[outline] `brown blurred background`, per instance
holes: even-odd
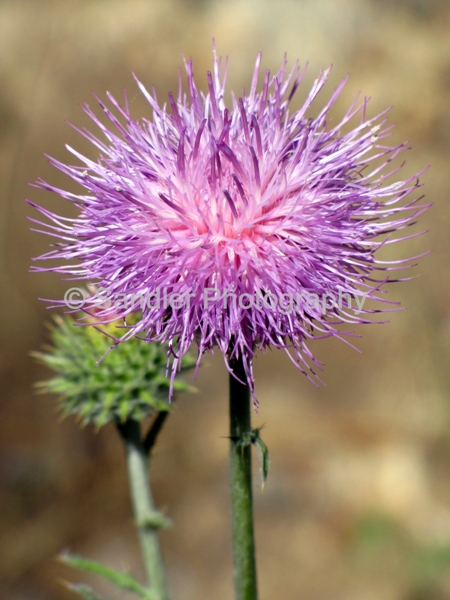
[[[0,560],[0,597],[11,600],[68,600],[75,597],[61,585],[61,580],[88,580],[107,598],[125,598],[100,581],[73,572],[54,561],[58,552],[65,549],[142,575],[125,478],[123,450],[113,427],[79,429],[73,418],[59,423],[55,398],[35,395],[32,384],[50,375],[28,356],[48,339],[45,324],[52,317],[38,297],[61,297],[67,287],[56,274],[28,274],[30,258],[46,251],[49,239],[31,232],[24,216],[33,213],[23,200],[25,196],[63,214],[70,210],[62,200],[27,186],[39,176],[63,188],[71,184],[47,164],[44,153],[70,163],[65,142],[94,157],[96,153],[66,123],[89,124],[78,104],[108,90],[119,98],[126,87],[136,116],[151,116],[130,74],[133,70],[147,86],[155,85],[160,100],[176,88],[181,53],[194,58],[198,83],[204,90],[206,70],[211,67],[211,37],[216,37],[219,54],[230,57],[229,89],[248,88],[256,52],[263,50],[263,67],[277,70],[286,51],[291,62],[311,63],[297,102],[304,98],[319,68],[334,64],[330,82],[315,106],[317,112],[337,82],[348,73],[352,74],[335,111],[342,113],[359,90],[372,97],[369,112],[373,115],[393,103],[390,119],[397,125],[391,142],[411,141],[404,174],[411,175],[430,163],[432,167],[423,177],[427,196],[435,205],[420,221],[429,234],[395,248],[397,258],[433,249],[414,271],[421,277],[389,289],[390,298],[401,300],[407,310],[392,314],[389,325],[362,328],[361,355],[334,340],[317,343],[312,349],[327,363],[321,390],[310,385],[280,351],[259,356],[254,365],[261,408],[253,423],[265,426],[263,436],[271,451],[271,471],[263,494],[254,469],[260,600],[450,600],[450,377],[447,358],[450,344],[449,213],[450,105],[450,2],[443,0],[165,0],[1,0],[0,5],[0,269],[1,273]],[[156,449],[152,470],[156,503],[173,518],[174,527],[161,535],[174,600],[228,600],[233,597],[227,463],[227,378],[221,355],[204,359],[197,382],[200,394],[181,397]]]

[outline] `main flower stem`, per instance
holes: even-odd
[[[230,374],[230,399],[229,403],[230,425],[230,465],[233,545],[235,591],[237,600],[257,600],[257,589],[253,513],[251,461],[251,418],[250,389],[248,384],[243,385]],[[241,358],[229,361],[233,372],[240,380],[246,382],[246,376]]]
[[[129,419],[124,423],[117,426],[125,445],[130,488],[135,520],[139,535],[144,563],[150,589],[154,594],[155,600],[169,600],[169,595],[158,535],[158,527],[161,527],[162,517],[155,509],[150,487],[149,470],[149,450],[145,449],[141,437],[141,429],[139,421]]]

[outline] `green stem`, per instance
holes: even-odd
[[[250,390],[248,384],[243,385],[230,374],[230,466],[233,546],[234,566],[234,581],[237,600],[257,600],[257,589],[252,494],[251,455],[251,419]],[[230,361],[231,369],[240,380],[246,382],[246,376],[241,358]]]
[[[149,455],[142,444],[140,422],[130,419],[124,423],[117,426],[125,445],[130,488],[135,520],[139,535],[145,568],[150,588],[153,592],[156,600],[169,600],[169,595],[158,535],[158,528],[162,523],[162,517],[155,509],[150,487],[149,472]]]
[[[160,411],[150,427],[148,432],[143,441],[143,445],[144,451],[148,454],[150,454],[152,449],[161,430],[170,412],[164,411]]]

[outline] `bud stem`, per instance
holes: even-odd
[[[140,422],[129,418],[125,423],[116,425],[125,445],[130,488],[135,520],[139,535],[144,563],[150,589],[154,594],[155,600],[169,600],[169,595],[164,566],[158,536],[158,514],[155,508],[150,488],[149,469],[149,454],[144,448],[141,437]]]

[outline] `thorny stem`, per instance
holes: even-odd
[[[251,445],[248,441],[251,431],[250,389],[248,384],[243,385],[230,374],[230,398],[229,402],[230,424],[230,466],[233,546],[235,591],[237,600],[257,600],[257,588],[252,498],[251,453]],[[242,381],[246,381],[244,366],[241,359],[234,359],[229,362],[233,373]]]

